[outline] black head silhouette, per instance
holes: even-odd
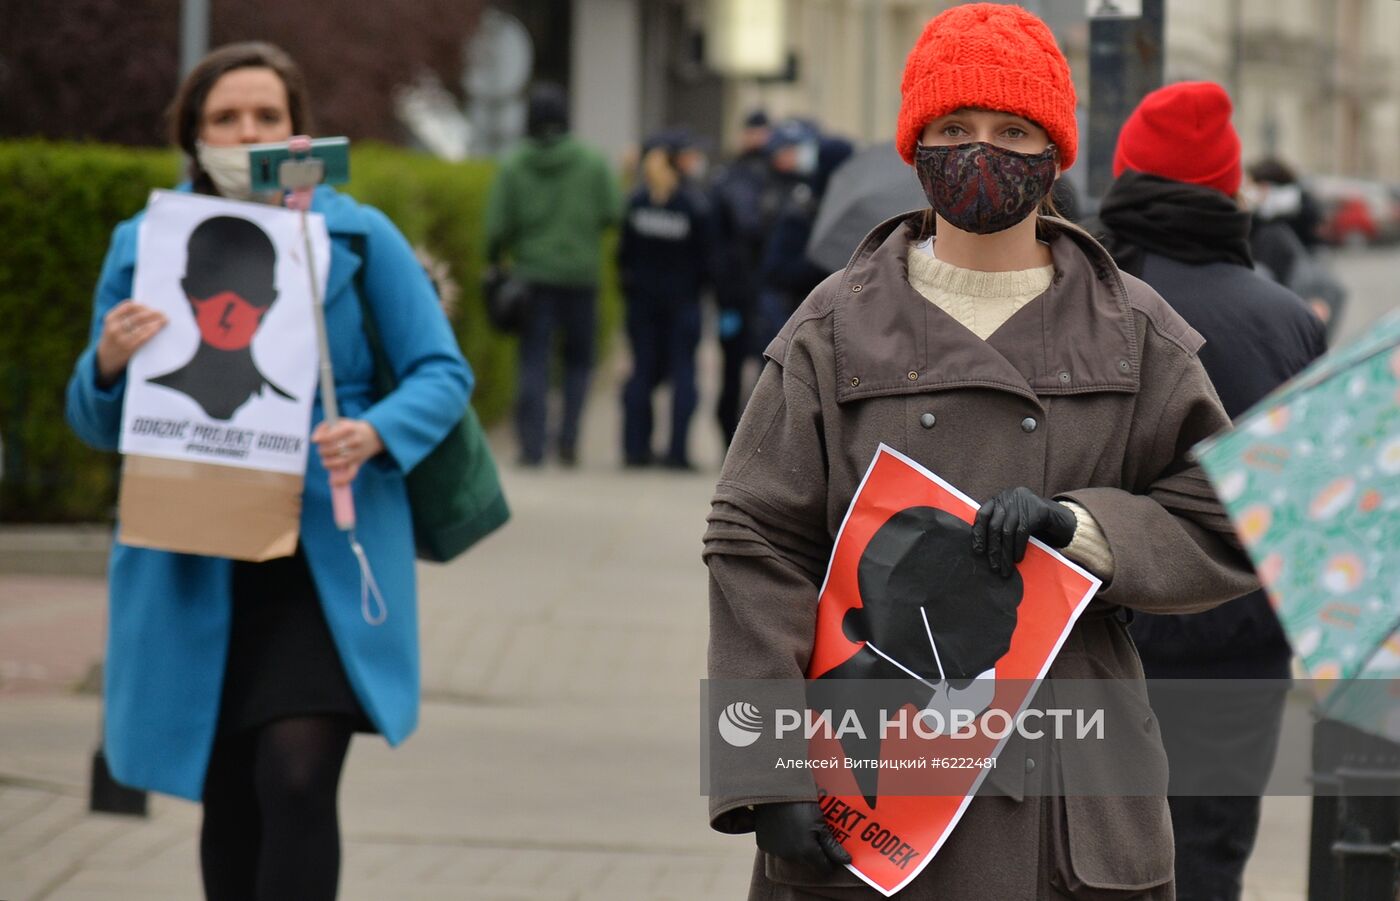
[[[200,343],[192,359],[179,369],[148,380],[152,383],[182,392],[197,402],[210,418],[230,420],[247,401],[265,387],[290,400],[293,396],[269,381],[256,366],[250,347],[267,311],[277,298],[276,277],[277,255],[275,245],[263,229],[254,222],[234,216],[214,216],[200,223],[191,233],[187,243],[186,271],[181,283],[200,334]]]
[[[1018,572],[1006,580],[992,571],[985,558],[973,555],[971,526],[953,515],[932,507],[911,507],[894,514],[872,537],[858,564],[857,578],[862,605],[849,610],[841,623],[846,637],[865,644],[851,658],[820,676],[809,691],[809,704],[823,709],[852,709],[867,729],[864,735],[848,733],[840,740],[848,755],[859,758],[879,758],[883,741],[873,728],[887,701],[925,707],[937,691],[966,688],[980,674],[992,668],[1009,649],[1024,585]],[[856,782],[871,809],[878,805],[879,769],[857,769]],[[884,686],[878,698],[842,680],[882,680]]]
[[[204,299],[226,292],[233,292],[255,307],[266,308],[274,302],[277,296],[275,271],[277,258],[275,246],[264,230],[252,221],[235,216],[215,216],[201,222],[191,233],[187,243],[186,273],[181,283],[186,295],[193,299]]]
[[[858,577],[862,606],[849,611],[842,626],[850,639],[871,643],[881,652],[928,681],[946,680],[960,689],[989,668],[1009,649],[1024,586],[1018,572],[1006,580],[992,571],[984,558],[973,555],[971,525],[946,512],[932,507],[912,507],[895,514],[876,532],[859,562]]]

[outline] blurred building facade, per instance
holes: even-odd
[[[571,0],[568,79],[573,87],[576,130],[618,155],[647,131],[683,122],[721,143],[732,136],[745,110],[762,106],[772,114],[809,116],[832,130],[863,141],[884,139],[893,134],[904,58],[925,22],[957,0],[742,0],[750,12],[771,5],[781,7],[785,64],[761,75],[727,73],[712,66],[714,45],[726,40],[714,11],[732,0]],[[1166,0],[1166,80],[1208,79],[1225,84],[1237,101],[1236,119],[1248,160],[1274,152],[1309,173],[1334,173],[1400,181],[1400,2],[1394,0]],[[1050,23],[1070,59],[1083,104],[1088,102],[1086,0],[1020,0]],[[507,7],[561,7],[557,2],[518,0]]]
[[[169,141],[163,116],[181,78],[182,3],[169,0],[0,0],[0,138],[33,137],[161,146]],[[447,106],[460,105],[465,42],[471,38],[485,0],[396,0],[390,28],[380,16],[344,14],[316,0],[204,0],[204,40],[195,43],[211,47],[234,41],[265,40],[282,46],[299,64],[305,76],[318,133],[402,143],[410,137],[395,112],[397,94],[417,80],[429,79],[448,94]]]
[[[762,106],[775,116],[801,115],[860,142],[887,139],[893,134],[904,58],[926,20],[960,0],[404,0],[396,6],[395,29],[361,17],[316,18],[311,0],[210,0],[210,44],[258,37],[282,43],[307,69],[321,130],[416,144],[446,157],[501,151],[524,130],[524,88],[532,78],[559,81],[572,90],[575,130],[619,159],[647,132],[683,123],[719,144],[728,144],[746,110]],[[1166,79],[1214,79],[1232,90],[1247,160],[1274,152],[1308,173],[1358,175],[1400,183],[1400,0],[1166,0]],[[179,5],[165,0],[69,0],[60,4],[0,2],[0,137],[39,136],[162,144],[161,113],[178,79]],[[1083,101],[1089,101],[1087,0],[1018,0],[1048,21],[1069,57]]]
[[[1400,182],[1400,3],[1387,0],[1168,0],[1167,73],[1168,80],[1209,78],[1227,86],[1236,100],[1236,121],[1248,159],[1274,152],[1309,172],[1362,176]]]

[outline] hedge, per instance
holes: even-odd
[[[177,152],[26,140],[0,142],[0,373],[0,438],[4,443],[3,475],[0,479],[0,522],[66,522],[110,520],[115,503],[117,456],[92,451],[77,440],[63,419],[64,389],[74,361],[87,342],[93,290],[113,227],[142,207],[151,188],[175,185],[181,172]],[[383,210],[413,243],[444,264],[461,291],[452,316],[457,336],[478,377],[474,405],[487,424],[501,419],[513,396],[515,344],[489,329],[479,291],[484,249],[481,234],[485,196],[494,169],[490,162],[451,163],[385,146],[355,146],[348,193]],[[605,274],[600,333],[611,334],[620,320],[620,304],[611,267]]]

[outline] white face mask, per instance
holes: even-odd
[[[1302,210],[1302,189],[1296,185],[1274,185],[1263,191],[1257,202],[1257,211],[1263,220],[1295,216]]]
[[[816,172],[819,162],[819,145],[812,140],[798,145],[796,160],[796,170],[800,175],[809,176]]]
[[[208,175],[221,196],[235,200],[268,202],[276,197],[277,192],[254,194],[251,189],[251,168],[250,155],[246,145],[212,146],[198,140],[196,144],[197,160],[200,166]]]
[[[1256,184],[1247,180],[1242,183],[1238,196],[1238,201],[1241,209],[1252,213],[1258,211],[1265,192]]]

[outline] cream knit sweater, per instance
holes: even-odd
[[[960,268],[936,259],[931,240],[915,247],[909,255],[908,270],[910,284],[918,292],[984,341],[1021,308],[1048,289],[1054,274],[1054,266],[1006,272],[985,272]],[[1065,506],[1073,512],[1078,524],[1073,540],[1063,553],[1106,581],[1112,580],[1114,567],[1113,557],[1101,529],[1088,511],[1074,503],[1066,502]]]

